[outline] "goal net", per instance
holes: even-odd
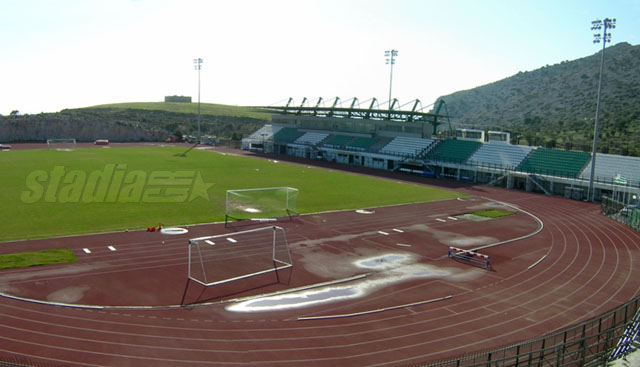
[[[245,220],[249,219],[258,220],[268,220],[286,216],[290,217],[298,214],[296,205],[298,194],[298,189],[289,187],[276,187],[272,188],[264,188],[231,190],[227,190],[226,195],[225,218],[225,224],[229,219],[238,220]]]
[[[47,147],[48,149],[52,149],[64,151],[70,151],[75,149],[76,147],[76,140],[72,138],[68,139],[47,139]]]
[[[268,227],[227,234],[189,239],[189,258],[188,275],[189,279],[206,286],[218,285],[292,267],[292,261],[284,229],[276,226]]]

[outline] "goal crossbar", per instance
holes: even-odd
[[[291,255],[288,246],[284,229],[277,226],[266,227],[239,232],[194,238],[189,240],[189,253],[188,278],[204,286],[214,286],[232,282],[292,267]]]
[[[61,139],[47,139],[46,144],[47,142],[47,148],[49,149],[66,150],[71,150],[75,149],[76,145],[76,139],[74,138],[65,138]]]
[[[270,188],[259,188],[247,189],[227,190],[225,200],[225,225],[230,219],[235,220],[245,220],[270,221],[283,217],[291,217],[297,215],[297,205],[298,189],[290,187],[272,187]]]

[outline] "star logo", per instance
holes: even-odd
[[[193,185],[189,199],[189,203],[199,197],[209,201],[209,198],[207,190],[215,184],[213,183],[205,183],[202,178],[200,172],[197,172]]]

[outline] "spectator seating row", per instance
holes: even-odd
[[[278,143],[292,143],[305,133],[300,131],[295,128],[286,127],[281,129],[276,133],[274,135],[274,141]]]
[[[468,163],[476,165],[494,167],[504,169],[512,169],[518,166],[534,148],[529,146],[519,145],[493,144],[484,144],[469,158]]]
[[[265,125],[247,137],[250,139],[259,140],[267,140],[272,138],[275,133],[276,133],[283,128],[280,126],[274,126],[270,124],[265,124]]]
[[[467,161],[470,156],[482,146],[482,142],[462,140],[441,140],[427,155],[427,160],[444,161],[458,163],[463,163]]]
[[[604,181],[613,182],[616,180],[623,185],[625,180],[628,185],[636,186],[640,185],[640,157],[635,157],[615,155],[601,153],[597,153],[596,158],[596,167],[594,176],[599,181]],[[582,179],[590,179],[592,161],[590,161],[580,176]]]
[[[559,150],[539,147],[531,152],[531,153],[517,168],[518,170],[533,173],[545,174],[563,177],[567,177],[576,178],[580,174],[587,164],[590,159],[590,154],[586,152]]]
[[[306,132],[305,134],[296,139],[294,143],[299,144],[312,145],[316,145],[329,136],[329,134],[327,133],[311,132]]]
[[[386,154],[406,156],[404,155],[410,155],[414,156],[419,154],[435,142],[431,139],[407,137],[400,136],[395,138],[381,149],[380,153]]]

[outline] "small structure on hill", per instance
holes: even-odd
[[[171,102],[186,103],[190,103],[193,101],[192,100],[191,96],[180,96],[174,95],[172,96],[165,96],[164,101],[165,102]]]

